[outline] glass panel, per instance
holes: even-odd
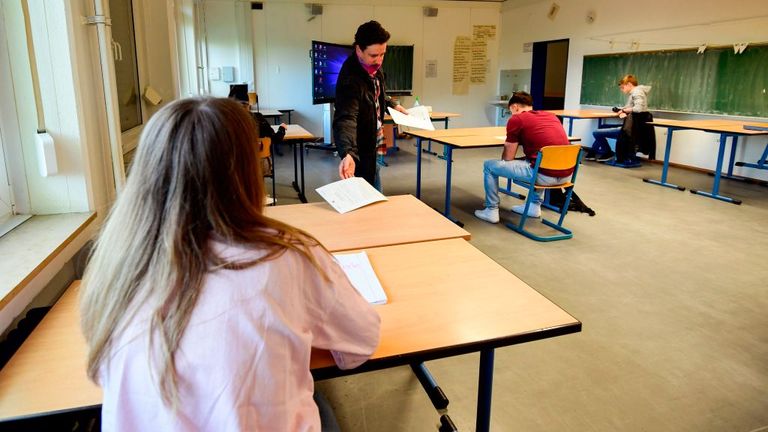
[[[10,215],[12,211],[11,194],[9,183],[9,178],[8,176],[2,138],[2,131],[0,131],[0,221],[3,221],[5,217]]]
[[[118,100],[121,126],[122,133],[142,123],[137,59],[133,17],[131,0],[109,0],[112,24],[111,28],[112,32]]]

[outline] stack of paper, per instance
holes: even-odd
[[[387,304],[387,297],[373,269],[365,251],[357,253],[345,254],[334,254],[335,258],[342,268],[353,286],[370,304]]]
[[[318,188],[316,190],[318,194],[336,210],[342,214],[373,203],[387,200],[387,198],[374,188],[361,177],[353,177],[346,179],[337,181]]]
[[[435,130],[434,126],[431,120],[427,106],[419,106],[408,109],[408,116],[392,108],[388,108],[389,113],[395,123],[402,126],[407,126],[429,130]]]

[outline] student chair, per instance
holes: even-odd
[[[568,210],[578,169],[582,154],[580,145],[562,145],[558,146],[547,146],[542,148],[537,158],[532,177],[527,179],[521,178],[512,179],[515,184],[528,188],[527,196],[522,214],[517,224],[507,223],[507,227],[525,236],[538,241],[551,241],[569,239],[573,237],[573,233],[562,225]],[[561,233],[548,236],[539,235],[525,229],[525,224],[528,219],[528,211],[536,195],[535,189],[558,189],[565,188],[566,192],[565,200],[558,212],[560,216],[557,224],[545,219],[542,214],[541,222]],[[556,170],[574,169],[570,181],[560,184],[543,186],[535,184],[540,168]]]
[[[276,190],[273,158],[271,150],[271,138],[267,137],[259,138],[259,149],[258,156],[262,164],[262,173],[263,177],[271,178],[272,182],[272,192],[271,199],[272,197],[271,205],[276,205]]]

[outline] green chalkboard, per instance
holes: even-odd
[[[653,110],[663,110],[762,117],[768,117],[768,45],[748,46],[742,54],[735,54],[732,47],[709,48],[701,55],[695,50],[658,51],[585,56],[583,63],[581,105],[624,106],[627,97],[619,90],[618,81],[624,75],[630,73],[635,75],[641,84],[653,86],[649,96],[649,108]]]

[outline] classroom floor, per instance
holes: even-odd
[[[501,225],[491,225],[475,219],[471,213],[483,203],[482,160],[499,156],[500,149],[462,150],[454,152],[453,211],[472,235],[472,244],[583,322],[582,333],[497,349],[491,426],[494,431],[768,431],[768,187],[724,180],[720,192],[743,200],[740,206],[644,183],[642,177],[660,178],[661,165],[649,164],[631,171],[586,161],[582,166],[575,190],[597,216],[570,212],[565,222],[575,233],[572,240],[549,243],[532,242]],[[316,385],[330,400],[344,432],[436,431],[439,417],[408,367],[404,367],[320,382]],[[474,430],[478,355],[467,355],[427,363],[450,400],[448,412],[461,431]],[[415,147],[405,139],[399,152],[387,159],[390,166],[383,169],[383,184],[387,195],[415,193]],[[321,200],[313,188],[337,179],[338,159],[324,151],[310,151],[307,157],[307,196],[311,202]],[[443,209],[445,162],[427,154],[423,160],[422,199],[432,207]],[[298,203],[290,186],[292,159],[287,155],[277,158],[278,204]],[[672,168],[669,181],[706,190],[711,188],[712,176]],[[503,197],[502,209],[517,204],[513,198]],[[509,211],[502,211],[502,220],[517,220]],[[397,219],[380,228],[397,230]]]

